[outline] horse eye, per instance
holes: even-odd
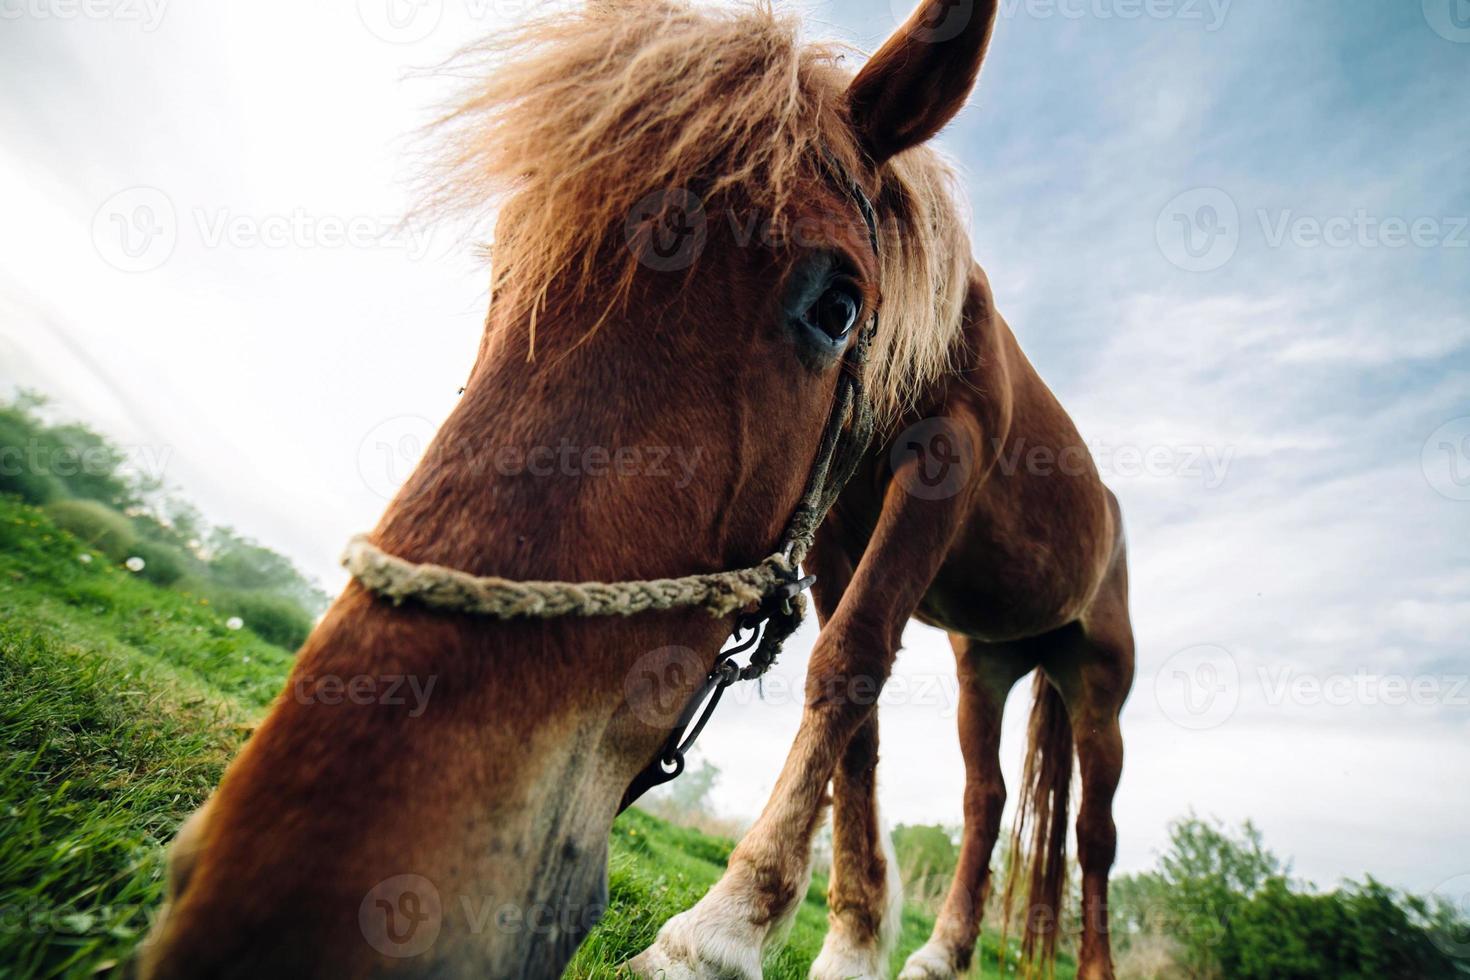
[[[862,302],[850,285],[834,284],[827,289],[808,312],[806,320],[834,341],[840,341],[850,333],[856,323]]]

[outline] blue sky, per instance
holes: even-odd
[[[1008,0],[975,101],[940,141],[963,170],[976,252],[1029,355],[1075,417],[1128,514],[1140,672],[1124,721],[1129,755],[1118,806],[1123,869],[1149,865],[1170,819],[1192,809],[1234,821],[1252,817],[1301,874],[1325,885],[1365,871],[1414,890],[1470,894],[1470,558],[1470,132],[1463,112],[1470,62],[1470,3],[1462,0]],[[335,589],[335,556],[348,535],[371,525],[411,460],[398,453],[444,418],[476,349],[485,272],[446,235],[422,241],[389,234],[408,201],[406,139],[442,91],[434,80],[404,80],[523,7],[519,1],[428,0],[395,28],[377,0],[340,4],[113,5],[102,18],[73,18],[40,1],[0,8],[1,149],[0,384],[32,384],[57,396],[61,410],[96,421],[215,516],[282,548]],[[948,648],[934,631],[912,627],[884,719],[883,803],[891,821],[957,822],[961,790]],[[704,754],[726,771],[716,797],[730,814],[754,814],[769,789],[800,710],[790,694],[803,672],[809,636],[791,649],[763,700],[736,697],[703,738]],[[874,46],[895,26],[905,0],[808,4],[812,32]],[[118,252],[116,217],[173,216],[168,254]],[[1010,779],[1019,771],[1023,703],[1012,702],[1003,754]]]

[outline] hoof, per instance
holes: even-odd
[[[674,962],[659,945],[656,944],[622,965],[622,969],[637,977],[647,980],[698,980],[700,975],[685,964]]]
[[[829,931],[819,955],[811,967],[808,980],[883,980],[886,976],[886,958],[879,951],[876,941],[867,945],[854,945],[836,931]]]
[[[942,947],[931,942],[922,947],[909,957],[899,975],[899,980],[955,980],[959,974],[948,951]]]
[[[743,934],[751,931],[748,926],[718,921],[699,905],[669,920],[660,931],[655,943],[642,953],[622,965],[637,977],[649,980],[761,980],[761,944],[758,936]]]

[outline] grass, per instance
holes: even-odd
[[[53,524],[43,512],[0,494],[0,978],[98,976],[126,961],[162,897],[163,848],[181,821],[204,800],[248,732],[282,685],[291,656],[245,629],[232,631],[206,599],[154,585],[120,568]],[[632,810],[615,823],[611,840],[610,909],[568,969],[569,978],[611,977],[616,965],[648,944],[666,918],[695,902],[718,877],[733,844]],[[826,923],[825,881],[817,877],[801,907],[787,944],[769,957],[765,975],[776,980],[803,978],[820,946]],[[933,922],[918,911],[905,911],[899,958],[921,945]],[[996,945],[987,935],[983,963],[996,964]],[[1070,977],[1070,964],[1062,964],[1058,976]]]

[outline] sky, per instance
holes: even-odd
[[[1470,1],[1447,0],[1005,0],[991,53],[973,102],[938,142],[962,169],[974,250],[1026,352],[1072,414],[1126,512],[1139,671],[1123,720],[1128,757],[1116,807],[1122,871],[1151,866],[1172,820],[1188,813],[1256,823],[1298,876],[1325,886],[1366,873],[1413,891],[1470,896],[1470,135],[1463,96],[1470,77]],[[335,561],[349,535],[371,527],[429,435],[450,410],[478,345],[488,274],[455,229],[402,230],[414,163],[412,134],[447,92],[425,69],[534,6],[527,0],[354,0],[338,3],[173,4],[167,0],[0,0],[0,391],[28,385],[54,397],[54,411],[108,431],[139,469],[177,488],[210,515],[282,550],[334,592],[345,580]],[[939,632],[913,624],[882,707],[881,801],[888,822],[957,824],[962,814],[952,655]],[[799,689],[814,631],[805,627],[764,689],[731,692],[698,752],[722,770],[714,801],[729,816],[754,816],[769,792],[800,714]],[[807,2],[808,34],[874,48],[908,14],[908,0]],[[1009,705],[1002,767],[1016,786],[1024,746],[1025,684]]]

